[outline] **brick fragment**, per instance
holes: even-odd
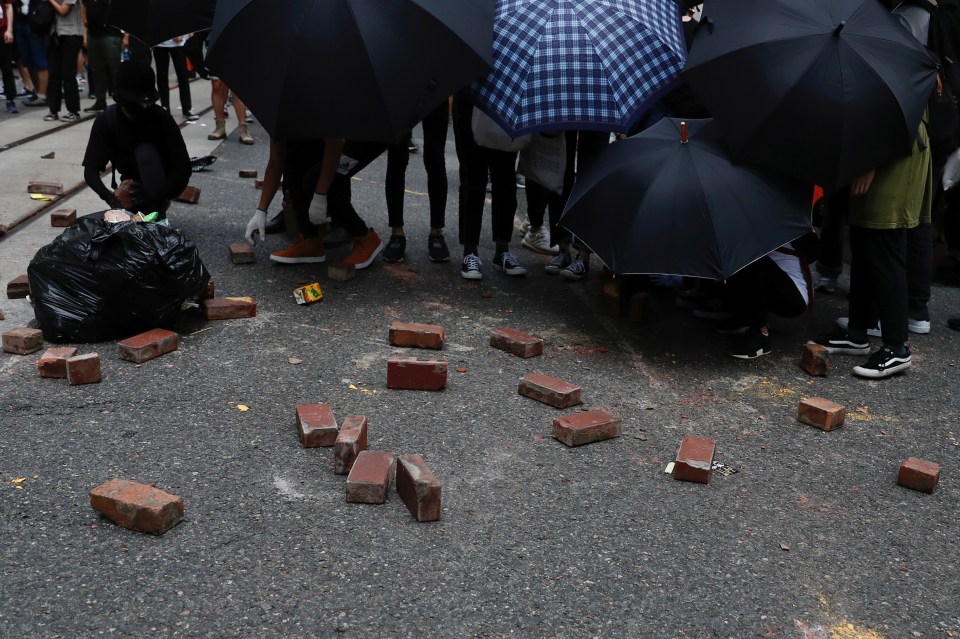
[[[346,481],[346,501],[356,503],[383,504],[386,500],[387,494],[394,471],[396,455],[390,452],[365,450],[359,453],[350,471]]]
[[[645,292],[640,292],[632,295],[629,299],[628,309],[627,313],[629,321],[634,322],[644,322],[649,320],[651,315],[649,294]]]
[[[51,213],[50,219],[52,227],[69,227],[76,221],[77,213],[76,209],[63,208],[55,210]]]
[[[353,415],[345,418],[337,435],[334,445],[334,474],[348,474],[354,464],[357,457],[362,451],[367,450],[367,420],[365,416]]]
[[[356,273],[356,269],[354,264],[349,264],[342,262],[329,264],[327,270],[328,278],[335,281],[344,282],[353,279]]]
[[[98,353],[88,353],[67,358],[66,363],[66,368],[67,378],[70,385],[77,385],[97,383],[101,382],[101,365]]]
[[[239,172],[239,178],[257,178],[259,172],[255,169],[240,169]]]
[[[255,255],[252,246],[246,242],[228,243],[228,252],[230,260],[233,264],[240,264],[255,263]]]
[[[165,329],[157,328],[128,338],[118,343],[118,354],[121,359],[137,363],[141,363],[176,350],[179,345],[179,334]]]
[[[258,190],[262,190],[264,186],[264,179],[262,178],[259,178],[255,179],[255,188]]]
[[[826,431],[841,427],[845,418],[845,407],[835,402],[822,398],[807,398],[800,401],[798,407],[798,419],[802,422],[816,427]]]
[[[196,204],[198,203],[200,197],[201,191],[198,187],[192,186],[187,186],[181,194],[175,198],[176,201],[185,203]]]
[[[557,378],[538,373],[533,373],[525,376],[520,379],[518,391],[520,395],[532,398],[557,408],[567,408],[581,403],[581,391],[580,387]]]
[[[387,384],[388,388],[397,389],[437,391],[444,388],[446,383],[448,365],[447,361],[432,359],[420,360],[416,358],[404,357],[388,357]]]
[[[938,482],[941,466],[937,463],[924,460],[914,457],[910,457],[900,466],[897,483],[901,486],[922,492],[933,493]]]
[[[419,522],[436,521],[440,519],[441,503],[441,486],[438,480],[419,454],[398,456],[396,474],[396,488],[399,495],[414,518]]]
[[[299,437],[302,445],[307,448],[316,447],[327,447],[334,446],[338,433],[338,426],[332,409],[328,404],[322,403],[315,404],[299,404],[296,408],[296,417]]]
[[[6,332],[2,334],[2,343],[3,351],[9,353],[22,355],[26,355],[40,350],[43,346],[43,335],[41,330],[26,327],[18,327]]]
[[[715,440],[688,436],[683,436],[677,455],[674,470],[674,479],[709,484],[715,450]]]
[[[10,299],[21,299],[26,297],[30,292],[28,276],[27,274],[22,274],[9,281],[7,285],[7,297]]]
[[[56,155],[55,151],[51,151],[51,152],[41,155],[41,159],[53,159],[57,156]]]
[[[92,489],[89,494],[91,507],[124,528],[158,535],[162,534],[184,519],[184,507],[182,498],[151,486],[130,480],[114,479]]]
[[[224,298],[215,298],[202,300],[202,304],[206,320],[221,320],[241,318],[249,318],[255,316],[257,306],[255,301],[250,298],[235,298],[228,297]]]
[[[441,350],[444,344],[445,332],[443,326],[414,323],[407,323],[396,321],[391,324],[389,331],[390,344],[394,346]]]
[[[543,340],[508,327],[501,327],[492,332],[490,338],[490,346],[509,352],[521,358],[526,358],[541,355],[543,351]]]
[[[69,347],[55,347],[46,350],[43,354],[38,362],[38,367],[40,376],[46,378],[66,378],[66,359],[75,356],[78,352],[77,348]]]
[[[38,181],[29,181],[27,189],[28,193],[36,194],[53,195],[58,196],[63,194],[63,184],[58,182]]]
[[[620,436],[622,427],[620,419],[601,409],[575,413],[559,417],[554,420],[552,434],[554,438],[569,446],[573,447],[618,437]]]
[[[807,373],[812,376],[828,376],[830,364],[828,349],[818,344],[806,344],[801,356],[800,367]]]

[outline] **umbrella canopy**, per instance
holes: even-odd
[[[686,52],[678,5],[672,0],[497,0],[494,27],[493,68],[486,78],[473,85],[477,105],[514,136],[539,131],[578,129],[627,131],[653,101],[675,80],[684,64]]]
[[[116,27],[137,37],[151,47],[178,36],[210,29],[212,24],[216,0],[110,0],[107,22]]]
[[[329,137],[394,142],[402,138],[424,116],[452,94],[487,72],[492,56],[493,0],[283,0],[219,0],[209,41],[207,66],[239,95],[271,134],[280,138],[310,138]]]
[[[753,167],[733,165],[724,149],[718,128],[709,120],[689,120],[681,127],[681,121],[666,117],[643,132],[608,146],[576,181],[560,223],[576,235],[616,274],[671,274],[724,280],[740,269],[811,229],[810,186],[790,178]],[[681,129],[687,130],[688,141],[683,143]]]
[[[922,45],[876,0],[739,0],[735,2],[712,2],[705,5],[707,15],[693,42],[684,76],[725,132],[733,157],[776,169],[831,189],[845,185],[865,172],[909,153],[926,103],[935,83],[935,64]]]

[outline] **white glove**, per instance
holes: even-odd
[[[310,222],[317,226],[324,224],[329,223],[330,219],[327,215],[327,194],[315,193],[309,207],[308,212]]]
[[[259,232],[261,241],[265,240],[266,233],[265,229],[267,212],[262,209],[258,208],[248,223],[246,230],[245,237],[251,245],[255,245],[256,243],[254,236],[254,232]]]

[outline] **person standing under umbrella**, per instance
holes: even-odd
[[[57,14],[47,51],[47,56],[49,63],[49,81],[47,101],[50,112],[44,117],[44,121],[56,121],[60,119],[59,114],[62,99],[65,103],[67,113],[62,119],[66,121],[77,121],[80,117],[80,106],[79,89],[75,72],[78,56],[82,47],[83,29],[79,0],[48,0]]]
[[[121,46],[122,34],[118,29],[107,24],[106,19],[109,4],[108,0],[83,0],[83,13],[86,32],[86,45],[88,54],[91,80],[90,85],[95,99],[94,104],[84,109],[84,112],[99,112],[107,107],[107,94],[112,94],[115,89],[118,69],[121,58]]]
[[[182,114],[189,121],[195,121],[200,118],[192,113],[192,101],[184,46],[191,36],[185,35],[172,38],[157,45],[153,49],[153,55],[156,67],[160,105],[169,112],[170,102],[169,66],[172,61],[178,85]]]

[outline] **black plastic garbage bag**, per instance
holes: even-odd
[[[30,294],[44,339],[53,342],[96,342],[128,337],[156,327],[171,327],[179,319],[183,302],[189,298],[199,298],[205,291],[210,277],[200,258],[197,248],[177,230],[153,223],[124,222],[112,224],[104,222],[95,214],[80,219],[50,244],[39,250],[28,267]]]

